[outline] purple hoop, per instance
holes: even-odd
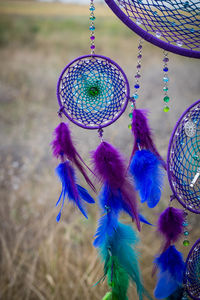
[[[81,56],[75,59],[66,66],[62,72],[59,78],[57,85],[57,97],[60,108],[60,110],[70,121],[79,126],[85,129],[98,129],[109,126],[110,125],[116,121],[122,114],[125,110],[127,106],[130,96],[130,89],[128,80],[124,72],[118,64],[109,58],[101,55],[92,54],[89,55]],[[97,125],[92,127],[84,124],[82,124],[72,117],[65,108],[62,102],[61,96],[60,93],[60,88],[62,81],[64,73],[65,75],[66,70],[70,68],[73,64],[81,60],[87,59],[88,58],[96,58],[105,61],[105,62],[110,64],[115,67],[118,72],[119,72],[121,77],[120,77],[123,81],[126,88],[126,93],[122,92],[124,93],[123,107],[120,107],[120,108],[116,116],[110,120],[106,121],[106,123]],[[122,93],[121,87],[119,87],[119,91]]]
[[[194,107],[200,103],[200,100],[198,100],[189,107],[186,110],[181,116],[176,124],[171,136],[169,143],[167,159],[167,168],[168,178],[170,185],[175,197],[183,207],[184,207],[190,211],[197,214],[200,214],[200,208],[199,210],[191,208],[191,207],[185,204],[181,198],[181,196],[179,195],[174,187],[173,183],[172,172],[170,169],[170,163],[171,149],[173,144],[173,140],[177,129],[178,127],[182,122],[182,121],[187,113]],[[176,179],[176,183],[177,185],[177,181]]]
[[[161,40],[150,33],[146,31],[133,22],[119,7],[116,3],[115,0],[105,0],[105,1],[110,8],[122,22],[137,34],[147,41],[167,51],[173,52],[173,53],[193,58],[200,58],[200,51],[196,51],[179,47]],[[136,0],[132,0],[133,2]]]
[[[187,280],[188,275],[187,272],[188,272],[187,268],[190,264],[190,261],[189,261],[192,255],[193,255],[193,251],[196,251],[194,250],[198,245],[199,243],[200,245],[200,239],[198,239],[194,244],[189,252],[189,253],[187,257],[185,265],[185,269],[183,283],[186,288],[187,293],[191,298],[195,300],[199,300],[200,298],[200,294],[198,298],[193,296],[192,294],[188,287]],[[198,250],[200,253],[200,246]]]

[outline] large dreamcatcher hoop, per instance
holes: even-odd
[[[200,5],[200,1],[196,0],[184,1],[175,0],[171,1],[165,0],[105,0],[105,1],[115,14],[132,30],[149,42],[150,42],[159,47],[171,52],[189,57],[200,58],[200,19],[199,15]]]
[[[187,258],[186,263],[184,278],[184,283],[186,290],[188,294],[191,298],[196,300],[200,299],[200,239],[198,239],[191,249],[189,253]]]
[[[200,159],[200,100],[199,100],[188,108],[183,114],[178,121],[175,127],[170,140],[168,151],[168,157],[167,161],[168,169],[168,177],[171,188],[175,196],[182,206],[194,213],[200,214],[200,182],[198,179],[199,175]]]
[[[107,57],[93,54],[94,55],[86,55],[75,59],[66,66],[60,76],[57,87],[57,96],[60,109],[68,119],[77,125],[87,129],[98,129],[109,125],[117,120],[126,108],[129,98],[129,84],[126,75],[116,62]]]

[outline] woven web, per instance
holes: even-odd
[[[182,203],[190,210],[195,212],[200,213],[200,176],[193,188],[190,185],[197,172],[197,168],[200,167],[200,102],[193,107],[188,112],[181,120],[174,134],[171,146],[169,158],[169,177],[173,186],[173,188],[178,199]],[[196,134],[192,137],[188,137],[185,132],[185,123],[189,121],[190,119],[196,126]]]
[[[89,128],[103,127],[107,124],[115,121],[117,117],[121,114],[122,110],[127,103],[127,86],[126,81],[120,69],[109,61],[100,57],[96,58],[81,58],[67,68],[60,81],[60,85],[59,94],[66,113],[70,118],[73,121],[77,124]],[[94,95],[90,95],[93,89],[97,93]]]
[[[200,299],[200,240],[193,249],[188,258],[187,264],[185,272],[185,282],[187,289],[187,290],[189,293],[193,298],[194,299]]]
[[[200,50],[200,0],[114,0],[115,2],[128,17],[131,20],[147,32],[168,43],[188,49],[193,50]]]

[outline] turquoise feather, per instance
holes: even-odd
[[[112,236],[108,236],[107,239],[101,247],[100,250],[100,254],[104,263],[104,276],[109,276],[111,266],[110,262],[114,257],[120,267],[136,285],[138,295],[140,300],[142,300],[144,295],[151,299],[146,291],[143,286],[140,272],[138,260],[138,256],[134,248],[137,243],[138,243],[139,239],[134,231],[131,226],[122,224],[123,223],[118,223],[118,226]]]

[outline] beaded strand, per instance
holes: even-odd
[[[95,38],[95,27],[94,22],[96,18],[94,14],[95,8],[94,4],[94,0],[90,0],[90,9],[89,7],[90,13],[90,25],[89,29],[91,34],[90,36],[91,46],[90,44],[91,54],[94,54],[95,52],[95,42],[94,44]]]
[[[134,87],[135,89],[133,94],[131,98],[130,96],[131,108],[131,112],[129,114],[130,119],[132,119],[133,113],[132,114],[132,109],[135,108],[135,103],[138,98],[139,98],[138,91],[140,87],[139,81],[141,77],[141,69],[142,51],[142,47],[143,39],[140,39],[138,47],[138,52],[137,59],[138,59],[136,68],[137,70],[135,76],[135,82]],[[129,130],[130,128],[131,130],[132,126],[130,123],[128,126]]]
[[[163,63],[164,61],[163,70],[163,76],[164,88],[163,86],[164,96],[163,100],[165,104],[165,105],[163,109],[164,112],[168,112],[170,108],[169,107],[168,105],[167,105],[170,99],[168,95],[168,84],[169,80],[168,73],[169,69],[168,68],[169,57],[168,59],[168,52],[164,51],[164,56]]]
[[[137,71],[135,77],[135,84],[134,86],[135,90],[132,96],[135,99],[133,100],[137,100],[139,98],[138,91],[140,87],[139,82],[139,81],[141,77],[141,68],[142,52],[142,45],[143,41],[144,40],[140,39],[138,47],[138,53],[137,60],[138,58],[136,69],[137,67]]]
[[[183,223],[184,230],[183,235],[184,233],[184,238],[183,245],[185,246],[189,246],[190,244],[190,243],[188,239],[189,232],[187,226],[188,228],[189,223],[188,222],[188,214],[185,208],[184,213],[184,217],[185,219]]]

